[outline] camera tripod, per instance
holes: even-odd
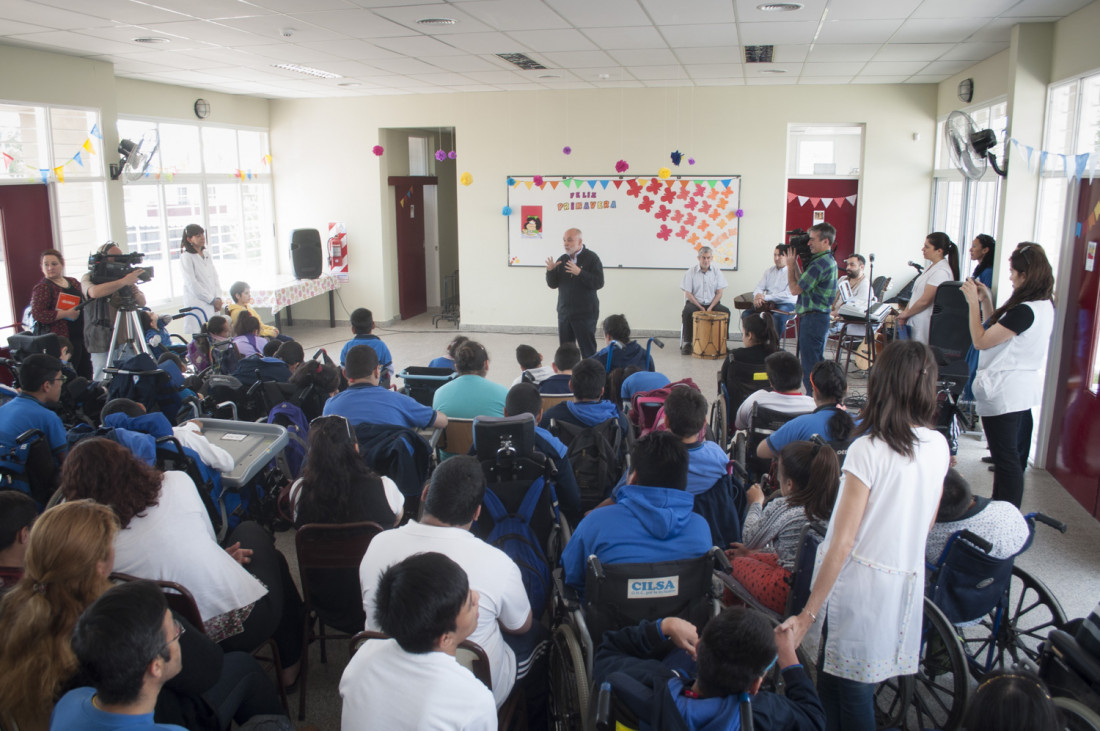
[[[113,327],[112,335],[108,348],[107,367],[113,367],[121,357],[142,353],[152,356],[144,339],[140,321],[138,316],[136,302],[122,302],[117,310]]]

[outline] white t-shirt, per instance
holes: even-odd
[[[836,505],[841,504],[850,475],[869,486],[869,498],[849,557],[845,561],[825,605],[828,627],[824,669],[832,676],[868,683],[917,672],[923,611],[924,564],[926,539],[940,500],[943,481],[949,465],[949,452],[945,437],[930,428],[915,428],[917,440],[912,458],[900,455],[879,439],[868,436],[857,438],[848,449]],[[834,537],[834,512],[825,538],[818,551],[816,573]]]
[[[1010,558],[1020,551],[1030,536],[1030,530],[1026,520],[1016,506],[1006,501],[993,500],[987,503],[983,509],[969,517],[950,522],[937,523],[932,526],[927,539],[926,550],[926,561],[934,563],[938,562],[950,537],[956,533],[967,530],[993,544],[988,555],[996,559]]]
[[[498,707],[506,700],[514,684],[516,673],[516,660],[513,652],[503,640],[500,624],[509,629],[517,629],[523,626],[531,610],[519,569],[511,558],[497,548],[488,544],[463,528],[432,526],[411,521],[403,527],[383,532],[372,540],[360,566],[360,579],[367,630],[382,630],[375,620],[375,597],[378,580],[385,569],[414,554],[436,552],[446,555],[460,565],[467,573],[470,588],[480,593],[478,626],[469,639],[484,648],[490,663],[494,694]]]
[[[158,503],[132,519],[127,527],[119,532],[115,540],[115,570],[144,579],[173,581],[182,585],[193,594],[201,616],[204,621],[255,602],[267,594],[267,589],[218,544],[207,512],[190,477],[184,472],[170,471],[164,473]]]
[[[921,273],[915,281],[911,296],[914,301],[920,298],[928,286],[936,288],[941,284],[954,279],[950,266],[946,258],[944,258]],[[931,316],[933,311],[932,302],[928,307],[908,319],[908,323],[912,331],[912,339],[917,340],[926,344],[929,342]]]
[[[770,409],[788,414],[803,414],[813,412],[816,406],[812,397],[802,394],[785,394],[772,391],[758,390],[749,395],[738,409],[735,420],[735,426],[739,429],[748,429],[754,403],[759,403],[761,407]]]
[[[496,731],[497,713],[492,693],[466,668],[459,664],[453,656],[440,652],[417,654],[405,652],[393,639],[367,641],[349,661],[339,683],[339,692],[343,701],[341,727],[344,731],[360,731],[364,729],[454,731]]]
[[[173,428],[173,435],[183,446],[194,450],[205,464],[218,471],[224,473],[231,472],[235,466],[235,460],[225,449],[213,444],[201,434],[200,427],[192,422],[187,422]]]

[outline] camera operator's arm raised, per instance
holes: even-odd
[[[110,296],[128,286],[132,287],[133,296],[139,306],[144,306],[146,302],[144,294],[135,286],[144,270],[140,269],[135,269],[117,280],[95,284],[90,284],[90,277],[85,276],[85,292],[90,298],[97,299]]]

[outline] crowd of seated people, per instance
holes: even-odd
[[[1027,524],[1013,503],[976,498],[960,475],[948,470],[942,436],[927,428],[934,403],[935,360],[921,343],[893,344],[884,350],[868,385],[868,405],[856,420],[843,407],[848,385],[843,367],[829,360],[814,365],[805,394],[800,360],[780,346],[768,314],[743,318],[744,344],[722,366],[737,428],[746,428],[754,404],[796,416],[761,443],[756,456],[776,460],[776,494],[729,481],[729,456],[706,429],[707,399],[688,384],[667,389],[662,422],[652,434],[626,441],[631,467],[597,507],[585,513],[568,446],[549,429],[558,422],[586,429],[614,420],[624,435],[634,436],[625,413],[632,395],[669,386],[669,377],[644,370],[623,375],[621,408],[606,397],[608,362],[642,351],[622,314],[604,320],[605,350],[585,361],[574,344],[560,345],[550,366],[530,344],[514,348],[520,372],[510,390],[488,378],[491,355],[482,344],[459,335],[430,366],[455,369],[457,376],[436,390],[430,407],[386,385],[395,372],[393,354],[377,335],[371,311],[357,308],[339,366],[305,358],[303,347],[260,323],[244,289],[234,285],[231,319],[213,316],[190,358],[196,368],[213,362],[210,345],[233,335],[239,376],[266,364],[280,371],[275,380],[320,392],[324,416],[311,422],[302,476],[287,487],[293,526],[374,521],[386,529],[372,540],[353,582],[332,591],[359,599],[366,626],[393,639],[368,641],[348,666],[340,683],[346,728],[369,715],[377,721],[379,698],[401,711],[391,727],[404,728],[417,713],[441,727],[495,728],[495,712],[517,687],[527,696],[530,728],[542,728],[545,721],[547,628],[536,620],[516,559],[473,534],[487,485],[474,457],[444,454],[421,493],[419,515],[404,510],[411,495],[364,461],[356,431],[361,424],[425,432],[446,427],[450,419],[529,414],[536,422],[534,447],[555,464],[558,505],[574,529],[558,563],[566,585],[583,595],[587,559],[594,554],[603,564],[656,562],[700,557],[716,545],[728,549],[733,576],[772,612],[783,613],[799,535],[809,523],[825,530],[820,576],[806,609],[772,632],[758,612],[729,608],[701,629],[671,616],[596,637],[596,676],[613,678],[636,713],[673,729],[735,717],[742,693],[756,694],[752,711],[758,728],[786,728],[861,727],[859,704],[848,703],[874,682],[874,654],[911,642],[882,627],[849,659],[850,638],[841,617],[855,599],[841,590],[829,598],[837,623],[829,639],[840,649],[823,671],[820,699],[794,657],[794,649],[825,607],[830,585],[868,580],[892,602],[895,582],[845,560],[856,553],[885,556],[904,542],[904,565],[938,558],[950,536],[965,528],[991,541],[995,559],[1013,556],[1027,542]],[[227,657],[222,675],[209,672],[204,690],[163,674],[154,694],[158,714],[165,701],[202,710],[223,725],[273,708],[230,708],[218,692],[225,675],[252,677],[250,663],[229,664],[272,638],[281,652],[284,685],[293,685],[302,648],[303,604],[285,560],[261,526],[245,521],[220,545],[194,484],[183,472],[159,472],[134,447],[105,439],[83,439],[68,454],[63,425],[50,407],[63,383],[64,364],[49,356],[31,356],[22,363],[20,397],[0,408],[0,444],[8,444],[30,427],[42,429],[61,469],[63,504],[35,520],[39,507],[20,493],[0,494],[0,591],[10,594],[0,607],[0,681],[28,674],[15,606],[52,598],[56,580],[34,540],[85,540],[74,527],[62,536],[50,516],[81,511],[109,516],[98,543],[85,543],[57,587],[72,581],[73,599],[65,598],[48,653],[62,660],[33,694],[23,681],[0,693],[0,712],[26,728],[47,727],[51,707],[73,687],[94,688],[62,708],[98,693],[93,658],[81,656],[68,641],[79,615],[107,590],[110,571],[181,583],[194,593],[203,625],[194,632]],[[116,399],[103,410],[104,424],[123,431],[173,435],[214,470],[226,472],[233,459],[203,438],[197,424],[174,425],[132,400]],[[699,509],[699,497],[729,484],[745,500],[736,517],[737,541],[716,540],[716,514]],[[493,686],[489,692],[453,661],[454,647],[468,637],[489,655]],[[400,703],[416,693],[408,678],[443,683],[438,704]],[[776,661],[788,685],[786,698],[761,692],[761,678]],[[672,676],[649,661],[678,655],[686,672]],[[856,440],[843,467],[831,445]],[[557,394],[570,398],[544,410],[542,396]],[[265,704],[276,686],[262,676]],[[892,607],[904,615],[912,607],[899,599]]]

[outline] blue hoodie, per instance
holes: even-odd
[[[103,426],[114,428],[117,439],[140,459],[151,466],[156,466],[156,438],[173,435],[171,424],[162,412],[153,412],[137,417],[129,417],[119,411],[103,418]]]
[[[581,521],[563,552],[562,559],[566,583],[583,592],[587,557],[594,554],[604,564],[671,561],[702,556],[712,547],[711,532],[705,519],[693,512],[694,497],[685,491],[664,488],[627,484],[618,489],[616,504],[594,510]]]

